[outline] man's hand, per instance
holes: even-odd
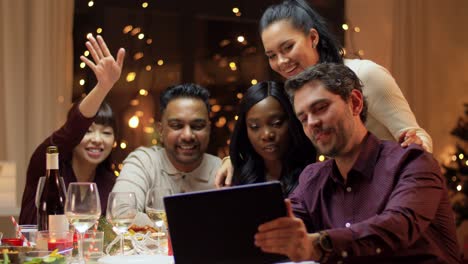
[[[215,177],[215,185],[217,188],[228,187],[232,185],[233,170],[233,166],[229,157],[225,158],[224,158],[221,166],[218,170]]]
[[[273,253],[285,255],[295,262],[310,260],[317,260],[320,258],[321,252],[315,248],[314,241],[320,236],[316,233],[312,234],[308,234],[305,226],[302,220],[293,215],[291,204],[289,200],[285,201],[288,212],[288,216],[279,218],[263,224],[259,226],[258,231],[259,231],[255,236],[255,245],[261,248],[262,251],[269,253]]]
[[[107,91],[109,91],[117,81],[120,77],[123,65],[123,62],[125,54],[125,50],[122,48],[120,48],[117,54],[117,60],[112,56],[106,44],[101,36],[97,36],[97,41],[92,35],[87,40],[86,45],[94,61],[94,62],[90,60],[84,56],[79,57],[94,73],[98,82],[96,86],[100,86]]]

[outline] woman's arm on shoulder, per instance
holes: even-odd
[[[387,128],[393,136],[395,140],[400,140],[405,138],[408,140],[403,140],[399,143],[417,143],[422,144],[427,151],[432,152],[432,140],[429,134],[417,124],[416,118],[402,92],[395,80],[385,68],[379,65],[369,61],[363,61],[361,66],[356,73],[363,83],[363,92],[367,99],[369,108],[368,109],[369,113]],[[406,132],[414,131],[407,135]]]

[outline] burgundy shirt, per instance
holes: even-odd
[[[94,118],[87,118],[82,115],[78,108],[78,104],[75,104],[71,110],[69,117],[65,124],[55,132],[36,148],[31,158],[28,166],[26,183],[23,195],[20,215],[19,224],[37,224],[37,210],[35,204],[35,198],[38,181],[41,176],[45,176],[46,170],[46,150],[48,146],[53,145],[57,146],[59,151],[59,168],[60,174],[63,178],[67,189],[70,182],[77,182],[71,163],[73,150],[81,141],[83,137],[94,120]],[[112,189],[116,178],[112,170],[101,163],[96,170],[96,175],[94,181],[97,185],[100,197],[102,215],[104,215],[106,211],[108,196]]]
[[[346,185],[333,159],[310,165],[301,173],[298,186],[290,196],[295,214],[305,222],[309,232],[316,232],[324,230],[330,235],[334,249],[329,262],[343,261],[345,263],[460,263],[459,247],[456,238],[454,217],[447,196],[446,183],[440,172],[439,166],[430,153],[424,151],[420,146],[413,144],[406,148],[402,148],[395,142],[381,141],[369,132],[363,141],[360,155],[348,175]]]

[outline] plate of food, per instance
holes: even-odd
[[[99,264],[125,264],[129,263],[144,264],[148,263],[149,264],[174,264],[174,260],[172,256],[156,255],[131,255],[127,256],[108,256],[100,258],[98,261]]]

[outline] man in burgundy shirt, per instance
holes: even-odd
[[[286,88],[291,97],[297,116],[303,125],[305,133],[321,153],[333,159],[309,165],[301,174],[298,186],[286,202],[290,216],[277,219],[260,226],[255,238],[256,245],[266,252],[284,254],[294,261],[314,260],[319,262],[348,263],[460,263],[460,254],[456,239],[454,219],[447,196],[447,191],[437,163],[430,154],[417,145],[413,144],[403,149],[398,143],[379,140],[364,127],[367,105],[361,89],[361,83],[352,70],[341,64],[319,64],[295,76],[286,83]]]

